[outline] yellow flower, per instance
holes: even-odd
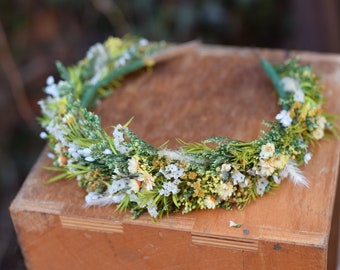
[[[231,169],[231,164],[225,164],[225,163],[221,165],[221,172],[229,172]]]
[[[117,53],[121,51],[121,46],[123,45],[123,41],[122,40],[118,38],[111,37],[107,39],[107,40],[104,44],[107,49],[108,49],[111,54],[113,54]]]
[[[197,173],[193,171],[190,171],[188,174],[188,178],[191,180],[195,180],[197,176]]]
[[[200,185],[200,183],[201,182],[197,181],[193,184],[194,190],[194,196],[198,197],[202,197],[204,195],[204,191],[202,189]]]
[[[310,111],[310,104],[308,101],[307,104],[306,102],[302,108],[301,107],[300,113],[298,117],[298,121],[302,122],[306,120],[307,115]]]

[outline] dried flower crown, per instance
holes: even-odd
[[[56,84],[52,76],[48,78],[46,90],[47,98],[39,102],[42,110],[41,125],[47,131],[41,132],[41,137],[48,139],[50,150],[49,157],[53,159],[55,167],[49,168],[61,172],[49,181],[67,178],[76,178],[80,186],[88,192],[85,198],[87,206],[118,204],[118,209],[124,210],[130,207],[135,218],[145,210],[154,218],[173,211],[180,211],[187,213],[195,209],[210,209],[221,208],[230,209],[235,205],[240,209],[253,200],[278,187],[283,179],[287,177],[297,184],[310,185],[297,166],[309,161],[312,155],[308,148],[309,143],[323,138],[326,129],[335,132],[331,117],[322,111],[323,98],[321,93],[322,87],[317,76],[313,73],[310,66],[300,66],[296,59],[287,60],[284,64],[274,66],[262,59],[262,66],[274,85],[279,97],[279,103],[283,108],[276,116],[277,121],[265,123],[270,129],[257,139],[250,142],[244,142],[223,137],[213,137],[198,143],[186,143],[181,140],[182,146],[178,151],[170,150],[165,147],[159,149],[149,145],[128,128],[128,123],[124,125],[119,124],[114,127],[113,136],[109,136],[102,128],[99,117],[87,109],[100,99],[108,95],[117,85],[118,79],[124,75],[141,68],[153,64],[153,55],[165,48],[163,43],[153,43],[143,39],[129,37],[121,39],[110,37],[105,43],[92,46],[84,59],[74,66],[66,68],[61,64],[56,63],[62,79]]]

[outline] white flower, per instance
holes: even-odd
[[[127,194],[121,193],[123,194],[118,194],[111,197],[111,201],[110,204],[118,204],[123,200],[126,195]]]
[[[295,79],[291,77],[285,77],[281,79],[281,81],[283,88],[286,92],[292,92],[292,93],[296,92],[299,88],[299,82]]]
[[[239,185],[239,187],[243,188],[247,187],[249,183],[249,179],[247,178],[245,178],[244,181],[238,183]]]
[[[48,101],[52,100],[51,99],[51,97],[47,97],[45,100],[41,100],[36,103],[40,106],[40,107],[43,114],[47,116],[51,119],[54,117],[55,117],[55,110],[54,110],[47,106],[48,105]],[[42,123],[42,126],[44,127],[48,126],[46,124]]]
[[[108,155],[112,154],[112,151],[109,149],[105,149],[103,152],[103,154]]]
[[[312,154],[309,152],[307,152],[304,156],[304,163],[307,164],[308,164],[308,163],[311,159],[312,158]]]
[[[231,169],[231,164],[225,164],[225,163],[221,165],[221,172],[225,172],[223,171],[229,172]]]
[[[90,192],[85,196],[85,200],[88,205],[92,205],[92,202],[96,200],[98,200],[98,199],[103,197],[103,195],[95,193],[96,192]]]
[[[272,143],[268,143],[266,144],[261,146],[260,158],[261,157],[263,159],[267,159],[271,157],[272,157],[275,152],[275,145]]]
[[[47,77],[46,82],[47,85],[51,85],[55,83],[54,77],[50,75],[50,76]]]
[[[278,175],[273,175],[272,177],[274,182],[277,184],[280,184],[282,179],[277,176]]]
[[[156,218],[158,215],[157,206],[155,205],[151,206],[153,205],[149,205],[147,208],[147,210],[151,217],[152,216],[154,218]]]
[[[45,139],[47,138],[48,134],[47,133],[43,131],[43,132],[40,133],[40,138]]]
[[[142,39],[139,41],[139,44],[140,46],[144,46],[148,45],[148,40],[144,39]]]
[[[108,194],[112,195],[120,191],[127,189],[129,185],[130,181],[129,179],[120,179],[118,180],[114,180],[110,186],[109,186],[107,190]]]
[[[89,49],[86,56],[89,60],[94,59],[94,73],[91,79],[90,80],[90,84],[94,85],[95,84],[108,72],[107,61],[109,57],[109,55],[104,45],[99,43],[97,43],[90,47]]]
[[[163,189],[159,190],[159,192],[160,194],[165,196],[167,197],[172,194],[176,194],[180,191],[177,185],[173,182],[165,182],[164,184],[163,182],[162,188]]]
[[[133,175],[137,173],[139,166],[139,162],[137,158],[133,157],[132,158],[128,160],[128,170],[131,175]]]
[[[233,173],[231,177],[238,183],[240,183],[244,182],[245,178],[245,175],[239,172],[235,172],[237,173]]]
[[[97,44],[92,45],[88,50],[86,54],[86,57],[90,59],[94,57],[98,57],[100,55],[107,55],[105,47],[100,43],[95,43]]]
[[[90,156],[86,156],[88,157],[85,157],[85,160],[89,162],[92,162],[96,160],[92,157]]]
[[[216,203],[215,199],[211,196],[207,196],[204,200],[204,205],[205,205],[207,209],[215,209],[216,205]]]
[[[258,165],[259,167],[256,173],[261,176],[269,176],[273,174],[275,170],[275,167],[271,163],[261,159]]]
[[[95,192],[89,192],[85,197],[86,206],[105,206],[114,203],[112,200],[112,197],[108,196],[104,196],[103,194],[99,194]]]
[[[317,128],[313,130],[312,135],[316,140],[321,140],[319,139],[323,138],[324,134],[324,130],[320,128]]]
[[[216,191],[217,193],[222,200],[226,200],[230,197],[231,197],[234,191],[233,186],[230,182],[226,183],[222,183],[218,185],[217,184]]]
[[[166,168],[161,168],[160,171],[167,179],[172,179],[170,178],[176,179],[180,178],[183,174],[184,173],[184,169],[174,164],[170,164],[166,166],[164,167]]]
[[[293,78],[289,77],[285,77],[281,79],[281,82],[283,87],[286,92],[290,92],[294,94],[294,100],[298,102],[303,103],[304,101],[304,93],[300,86],[299,81]]]
[[[128,146],[127,148],[124,144],[123,146],[124,138],[124,132],[125,132],[127,128],[126,127],[122,127],[119,123],[114,129],[113,134],[112,132],[114,139],[114,145],[118,152],[122,153],[120,154],[124,154],[128,153]]]
[[[113,172],[115,173],[113,174],[120,175],[121,174],[118,168],[116,166]]]
[[[135,193],[137,193],[139,191],[141,184],[141,182],[134,179],[131,179],[129,185],[130,189]]]
[[[78,154],[78,150],[79,150],[77,145],[74,144],[70,144],[68,149],[68,153],[75,159],[78,159],[80,156],[79,152]]]
[[[148,190],[152,190],[155,184],[155,178],[150,174],[146,172],[142,172],[138,178],[138,180],[142,181],[143,182],[143,186]]]
[[[55,155],[53,153],[49,152],[47,154],[48,158],[53,159],[55,158]]]
[[[222,175],[223,180],[224,179],[228,179],[229,177],[229,172],[231,169],[231,164],[225,164],[225,163],[221,165],[220,171]]]
[[[79,152],[77,153],[85,157],[91,156],[90,155],[92,152],[93,151],[89,148],[83,148],[85,149],[80,149],[76,152]]]
[[[257,180],[257,186],[256,188],[258,195],[262,196],[263,195],[268,184],[269,183],[267,179],[262,177]]]
[[[285,110],[280,110],[282,111],[278,114],[277,114],[275,118],[278,120],[280,120],[280,122],[284,127],[288,127],[290,126],[293,119],[290,117],[289,112]]]
[[[47,85],[45,88],[45,93],[50,95],[54,98],[59,98],[59,94],[57,85],[55,84],[54,79],[52,76],[49,76],[46,81]]]
[[[304,93],[302,89],[298,89],[294,94],[294,100],[298,102],[303,103],[305,98],[305,97]]]
[[[318,126],[319,127],[317,128],[324,129],[327,122],[326,118],[323,116],[319,116],[316,121],[316,123]]]

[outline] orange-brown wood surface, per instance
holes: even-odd
[[[312,147],[313,158],[308,166],[302,168],[310,183],[310,189],[297,186],[286,180],[281,185],[280,189],[264,196],[241,211],[211,210],[194,212],[184,215],[180,213],[172,214],[155,223],[145,214],[133,221],[129,212],[121,214],[114,212],[114,206],[83,208],[85,191],[79,188],[75,180],[66,180],[51,184],[45,183],[53,174],[42,167],[50,164],[44,151],[11,206],[11,213],[28,269],[137,269],[239,269],[324,269],[333,267],[335,250],[330,238],[332,219],[334,228],[337,224],[338,212],[334,212],[339,160],[340,142],[332,138]],[[100,104],[96,111],[102,118],[102,124],[111,133],[110,126],[127,122],[131,117],[135,117],[130,128],[148,142],[157,147],[169,139],[169,146],[176,149],[176,137],[188,141],[199,141],[211,136],[224,136],[249,141],[257,138],[263,128],[262,120],[273,120],[279,109],[273,87],[260,67],[259,56],[263,56],[272,61],[282,61],[298,53],[281,51],[215,47],[201,45],[190,53],[161,63],[151,72],[133,74],[127,78],[112,96]],[[322,79],[325,87],[326,111],[340,115],[338,103],[340,96],[340,56],[299,52],[301,62],[311,64],[316,72],[323,74]],[[229,220],[242,224],[241,228],[229,227]]]

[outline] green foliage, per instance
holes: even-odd
[[[198,209],[212,209],[219,208],[230,209],[234,206],[242,210],[246,205],[267,193],[276,190],[285,175],[294,175],[294,182],[309,185],[297,167],[311,157],[307,145],[321,139],[327,129],[336,133],[332,116],[324,114],[322,110],[323,100],[318,76],[314,74],[309,66],[300,66],[295,58],[288,61],[281,65],[272,65],[264,59],[261,60],[262,65],[277,91],[283,110],[276,117],[278,121],[264,123],[267,128],[259,138],[249,143],[224,137],[212,137],[199,142],[187,142],[177,139],[181,146],[178,151],[168,150],[164,145],[159,149],[144,141],[128,128],[132,118],[126,124],[114,126],[113,136],[108,135],[102,128],[100,118],[87,109],[112,90],[122,76],[145,66],[150,55],[164,46],[164,43],[156,44],[130,37],[123,39],[109,38],[105,43],[91,48],[87,57],[74,66],[67,68],[58,63],[58,68],[64,81],[54,85],[59,93],[41,102],[43,114],[40,122],[46,129],[50,147],[54,155],[55,171],[60,172],[50,182],[66,178],[77,178],[79,185],[88,191],[87,202],[109,204],[113,202],[118,203],[117,210],[124,211],[131,207],[134,219],[146,209],[153,219],[174,211],[181,211],[185,213]]]

